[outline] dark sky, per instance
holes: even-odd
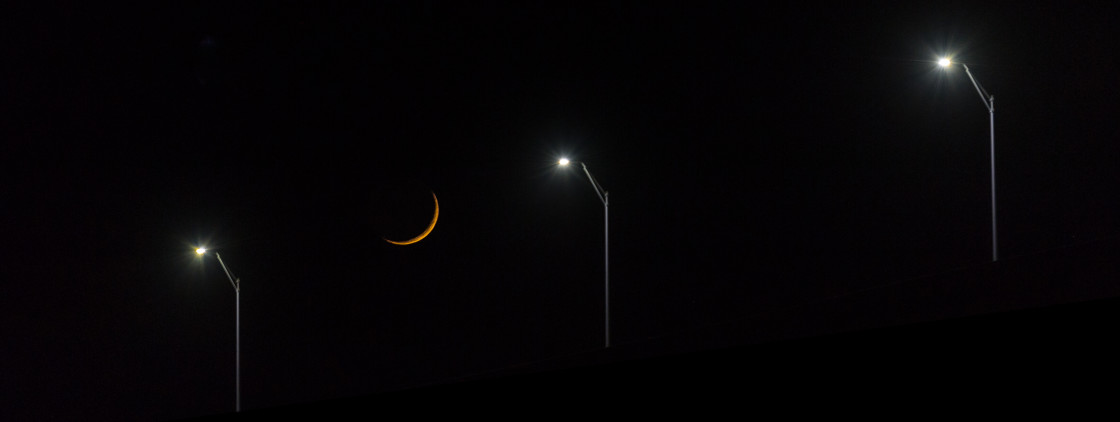
[[[922,275],[990,261],[989,115],[961,67],[939,70],[935,58],[947,54],[964,63],[994,97],[1000,253],[1005,260],[1118,233],[1117,99],[1120,95],[1113,8],[1085,3],[963,2],[823,8],[814,3],[667,5],[617,1],[587,7],[567,4],[510,7],[489,2],[469,6],[414,2],[233,6],[214,1],[179,7],[60,5],[11,12],[5,30],[2,206],[4,210],[3,379],[4,414],[14,419],[174,419],[233,410],[235,295],[213,255],[198,260],[192,249],[201,243],[217,251],[241,281],[242,404],[249,409],[392,390],[603,347],[603,206],[581,172],[554,166],[560,155],[583,161],[609,194],[612,343],[628,344]],[[412,246],[390,246],[382,236],[415,236],[431,216],[430,191],[439,196],[440,219],[428,238]]]

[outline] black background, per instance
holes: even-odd
[[[986,265],[990,261],[989,116],[960,66],[942,70],[934,62],[944,54],[964,63],[994,99],[1000,258],[1013,259],[1117,235],[1117,169],[1115,9],[1103,3],[946,2],[858,5],[704,3],[695,5],[615,1],[594,5],[407,2],[160,6],[49,5],[13,10],[5,19],[3,185],[4,253],[4,405],[17,419],[170,419],[227,412],[233,407],[235,295],[213,255],[200,259],[192,252],[200,244],[217,251],[244,285],[240,302],[242,404],[251,409],[388,391],[599,349],[603,341],[603,207],[582,172],[554,165],[560,155],[584,162],[610,195],[611,342],[622,347],[947,271]],[[411,237],[430,219],[429,190],[439,197],[440,219],[428,238],[409,246],[390,246],[381,237]]]

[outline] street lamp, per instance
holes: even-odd
[[[965,70],[967,75],[980,96],[982,101],[989,112],[990,118],[990,165],[991,183],[991,217],[992,221],[991,225],[992,235],[992,262],[998,261],[997,234],[996,184],[995,179],[996,172],[995,163],[994,132],[994,96],[990,95],[980,86],[971,73],[967,65],[963,63],[960,63]],[[953,62],[948,58],[941,58],[938,62],[939,66],[943,68],[948,69]]]
[[[609,199],[608,192],[602,189],[602,188],[591,174],[583,162],[578,162],[591,183],[604,207],[604,325],[605,347],[609,349],[610,343],[610,324],[609,301]],[[558,165],[565,167],[570,165],[571,161],[565,157],[558,160]]]
[[[235,388],[235,408],[236,412],[240,412],[240,330],[239,291],[240,279],[233,276],[222,260],[219,253],[214,252],[217,259],[235,290],[236,302],[235,308],[236,314],[236,329],[235,333],[236,337]],[[208,250],[204,247],[198,247],[195,252],[202,258]]]

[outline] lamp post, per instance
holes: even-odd
[[[996,186],[995,177],[996,173],[995,162],[994,133],[994,97],[986,92],[979,84],[973,76],[966,64],[960,63],[980,96],[984,106],[988,109],[990,118],[990,163],[991,209],[992,251],[992,262],[998,261],[997,232]],[[947,69],[953,62],[947,58],[943,58],[938,61],[939,66]]]
[[[591,174],[583,162],[578,162],[588,178],[604,207],[604,342],[606,348],[610,348],[610,323],[609,300],[609,195],[607,191],[603,190],[596,180]],[[572,162],[566,158],[562,158],[557,162],[561,166],[567,166]]]
[[[233,276],[221,258],[219,253],[214,252],[217,259],[235,290],[235,300],[236,326],[235,331],[236,341],[235,351],[236,349],[235,378],[235,411],[240,412],[240,320],[239,299],[240,293],[239,291],[240,279]],[[207,248],[201,247],[196,249],[196,253],[201,257],[207,252]]]

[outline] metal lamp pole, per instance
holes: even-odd
[[[236,339],[235,388],[235,411],[240,413],[240,318],[240,279],[233,276],[218,253],[214,253],[232,285],[235,290],[235,300],[236,326],[235,333]],[[198,248],[195,253],[202,255],[206,253],[206,248]]]
[[[995,155],[994,132],[994,97],[986,92],[975,79],[968,68],[967,64],[961,63],[964,68],[966,73],[979,95],[985,107],[988,109],[990,117],[990,163],[991,209],[992,251],[992,262],[998,261],[998,257],[996,191],[996,178]],[[950,67],[951,61],[947,58],[943,58],[939,60],[939,65],[944,68]]]
[[[606,348],[610,348],[610,323],[609,300],[609,193],[602,188],[588,170],[585,163],[579,162],[580,165],[596,192],[604,207],[604,343]],[[571,161],[565,158],[559,159],[559,165],[563,166],[567,166]]]
[[[967,65],[962,63],[962,65],[989,112],[990,118],[990,175],[991,197],[992,261],[996,262],[998,259],[997,234],[996,184],[995,152],[994,139],[994,96],[990,95],[980,86],[971,73]]]
[[[606,349],[610,347],[610,324],[609,301],[609,192],[603,190],[596,180],[591,174],[584,163],[580,162],[581,166],[588,178],[604,206],[604,325],[605,345]]]

